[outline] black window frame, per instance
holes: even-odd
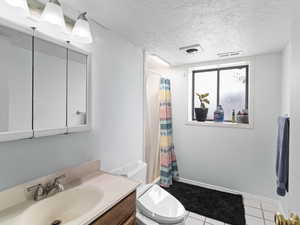
[[[241,66],[237,66],[225,67],[215,68],[199,70],[193,70],[192,73],[192,121],[196,121],[195,114],[195,107],[194,103],[195,97],[195,74],[199,73],[216,71],[217,73],[217,103],[216,108],[220,103],[220,72],[225,70],[240,69],[246,69],[246,76],[245,95],[245,109],[249,110],[249,65],[239,65]],[[233,122],[230,120],[224,120],[224,122]],[[206,121],[214,121],[210,119]]]

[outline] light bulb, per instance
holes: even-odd
[[[65,23],[63,11],[61,7],[61,5],[58,0],[49,0],[45,7],[45,8],[41,16],[41,21],[44,22],[48,23],[52,25],[58,26],[64,30],[66,29],[66,25]]]
[[[93,42],[93,39],[89,22],[86,16],[87,14],[86,12],[79,15],[72,31],[72,40],[75,40],[73,41],[82,43],[86,44],[89,44]]]
[[[5,0],[7,4],[8,3],[10,6],[15,7],[21,9],[22,9],[22,10],[27,17],[28,15],[29,17],[30,13],[28,5],[27,0]]]

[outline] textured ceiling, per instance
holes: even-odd
[[[220,52],[237,51],[243,50],[243,55],[250,55],[276,51],[282,49],[288,40],[289,29],[289,25],[291,18],[290,8],[291,0],[96,0],[60,0],[65,4],[75,8],[88,11],[89,15],[100,23],[125,37],[132,42],[161,57],[172,64],[180,64],[211,60],[219,58],[215,55]],[[200,54],[188,56],[178,50],[178,48],[184,46],[193,44],[201,44],[204,51]]]

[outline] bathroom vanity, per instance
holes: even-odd
[[[106,224],[115,225],[134,225],[136,224],[135,220],[136,220],[135,216],[136,206],[136,193],[134,192],[128,196],[103,215],[94,221],[91,225],[108,225]]]
[[[17,186],[5,191],[0,192],[0,225],[68,225],[136,225],[136,188],[140,183],[123,177],[112,175],[99,170],[99,162],[95,161],[86,164],[74,169],[67,169],[51,175]],[[64,174],[66,178],[62,180],[65,190],[45,199],[38,201],[34,201],[31,193],[26,192],[28,187],[39,184],[44,185],[50,181],[61,175]]]

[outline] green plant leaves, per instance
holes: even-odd
[[[210,102],[207,98],[209,95],[209,93],[202,94],[196,93],[195,93],[198,97],[200,101],[202,109],[203,108],[205,108],[205,104],[203,103],[210,104]]]
[[[208,97],[209,95],[209,93],[205,93],[205,94],[200,95],[202,99]]]
[[[210,104],[210,101],[207,99],[203,99],[203,103],[204,102],[208,104]]]

